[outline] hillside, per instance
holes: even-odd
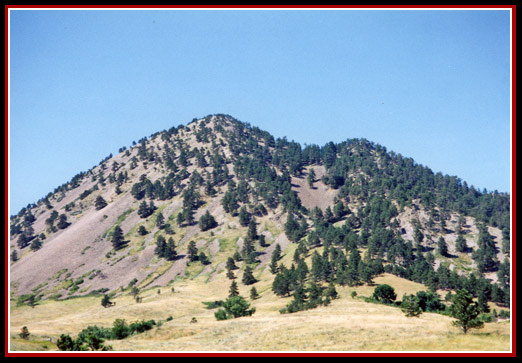
[[[289,299],[301,288],[309,302],[315,284],[323,294],[330,283],[347,299],[349,288],[364,289],[384,277],[413,282],[442,296],[449,291],[465,288],[498,309],[508,309],[510,298],[509,267],[510,214],[509,195],[478,190],[457,178],[437,173],[381,146],[362,139],[349,139],[343,143],[305,146],[279,138],[227,115],[211,115],[153,134],[107,158],[88,171],[80,173],[36,203],[28,206],[10,218],[10,290],[12,301],[25,302],[32,294],[41,305],[36,310],[52,304],[64,304],[72,297],[96,300],[100,314],[130,314],[137,318],[159,303],[153,296],[155,290],[180,292],[197,291],[195,300],[177,298],[166,305],[188,303],[179,319],[185,321],[192,312],[201,314],[202,302],[226,299],[231,281],[237,281],[242,296],[247,297],[254,286],[260,295],[254,317],[263,321],[283,316],[278,311],[290,306],[305,315],[311,306]],[[59,328],[76,335],[84,326],[67,327],[61,322],[54,327],[39,316],[34,323],[40,335],[59,335]],[[105,293],[118,301],[115,308],[103,309],[98,302]],[[15,330],[29,311],[16,309],[11,327]],[[276,281],[295,278],[295,271],[306,271],[284,291]],[[126,340],[113,346],[133,350],[133,343],[147,351],[146,344]],[[142,304],[133,304],[129,294],[134,286],[145,300]],[[320,302],[315,314],[335,313]],[[241,279],[249,269],[253,271],[254,282]],[[163,345],[155,341],[149,348],[161,350]],[[134,312],[119,310],[121,301]],[[228,350],[222,341],[213,350]],[[103,322],[101,316],[92,318],[92,324]],[[236,263],[236,269],[227,268],[231,259]],[[274,253],[281,247],[281,259],[276,259]],[[167,349],[184,350],[178,345]]]

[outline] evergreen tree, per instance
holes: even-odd
[[[251,218],[248,224],[247,239],[253,240],[257,240],[259,236],[258,236],[257,232],[257,228],[255,218]]]
[[[146,235],[147,233],[148,235],[148,232],[146,228],[142,225],[140,225],[137,231],[138,234],[142,236]]]
[[[142,201],[139,206],[137,211],[138,215],[142,218],[146,218],[152,214],[153,213],[155,208],[153,203],[152,200],[150,204],[149,205],[146,201]]]
[[[451,316],[457,320],[452,322],[453,325],[462,329],[465,335],[471,328],[482,328],[485,324],[479,319],[480,311],[477,303],[473,301],[473,295],[466,290],[458,290],[452,299],[452,303],[449,309]]]
[[[375,289],[373,294],[373,298],[378,301],[380,301],[387,304],[390,304],[394,302],[396,298],[396,294],[394,289],[390,285],[384,284],[379,284]]]
[[[162,213],[161,212],[157,215],[156,222],[156,227],[160,228],[158,229],[163,229],[165,226],[165,219]]]
[[[199,221],[199,226],[201,230],[202,231],[206,231],[210,229],[215,228],[217,225],[215,218],[211,215],[209,211],[207,210],[205,214],[201,216],[201,217]]]
[[[329,205],[325,210],[324,215],[324,219],[327,223],[331,223],[335,222],[335,218],[331,208]]]
[[[314,168],[310,168],[307,178],[307,180],[308,184],[311,189],[314,189],[314,187],[313,183],[315,182],[316,176]]]
[[[253,240],[249,238],[246,238],[244,242],[242,250],[241,249],[241,254],[244,261],[248,264],[255,263],[256,261],[257,255],[254,244]]]
[[[472,257],[477,263],[480,272],[494,271],[498,265],[498,262],[496,256],[496,247],[492,237],[487,231],[486,226],[479,226],[479,230],[478,249],[474,252]]]
[[[198,260],[204,265],[210,264],[210,262],[206,254],[202,251],[201,251],[198,256]]]
[[[400,306],[403,313],[408,317],[416,317],[422,314],[422,310],[415,295],[412,294],[408,295],[404,294]]]
[[[104,198],[100,195],[95,199],[94,205],[96,210],[99,210],[107,206],[107,203]]]
[[[250,291],[250,298],[253,300],[257,299],[258,297],[259,299],[259,295],[255,287],[252,287]]]
[[[226,262],[226,269],[229,270],[234,270],[238,268],[235,264],[234,259],[232,257],[228,257],[227,261]]]
[[[248,226],[251,219],[251,215],[250,214],[247,210],[245,206],[243,206],[240,208],[239,215],[239,221],[240,225],[244,227]]]
[[[335,288],[335,286],[333,282],[330,282],[328,286],[324,292],[324,296],[327,298],[332,299],[336,299],[338,296],[338,294]]]
[[[114,305],[114,303],[110,301],[110,297],[106,294],[105,294],[102,299],[101,301],[101,305],[105,308],[109,307],[113,305]]]
[[[270,269],[271,273],[273,274],[277,273],[277,264],[278,262],[281,258],[281,248],[279,244],[280,243],[277,243],[274,248],[271,258]]]
[[[462,234],[458,234],[456,241],[455,247],[457,251],[462,253],[466,252],[468,248],[466,242],[466,241]]]
[[[422,249],[421,246],[422,241],[424,240],[424,236],[421,231],[419,226],[417,224],[414,230],[414,240],[416,244],[417,249]]]
[[[216,320],[223,320],[233,318],[237,318],[243,316],[251,316],[255,312],[255,308],[250,308],[250,304],[241,296],[230,296],[223,304],[223,309],[218,310],[215,314]]]
[[[37,236],[36,239],[35,237],[31,243],[30,248],[32,251],[36,251],[40,249],[41,248],[43,243],[42,242]]]
[[[250,266],[246,266],[245,269],[242,280],[243,284],[248,285],[250,285],[256,283],[257,281],[253,275],[252,269]]]
[[[276,295],[281,296],[286,296],[290,293],[291,289],[291,279],[289,275],[289,271],[283,265],[279,267],[279,271],[276,275],[273,281],[272,285],[272,289]]]
[[[188,247],[187,253],[188,253],[189,262],[192,262],[197,260],[198,258],[198,250],[194,241],[190,241]]]
[[[59,229],[64,229],[68,227],[71,224],[67,222],[67,217],[65,214],[61,214],[59,217],[58,221],[57,226]]]
[[[233,280],[230,286],[229,291],[229,297],[238,296],[239,296],[239,292],[237,284],[238,283],[234,280]]]
[[[443,237],[441,237],[443,236],[439,237],[437,244],[438,248],[438,251],[441,256],[447,256],[448,254],[448,248],[446,243]]]
[[[126,243],[126,241],[124,241],[124,236],[123,231],[120,226],[117,225],[114,229],[112,234],[111,241],[112,245],[115,250],[121,249]]]

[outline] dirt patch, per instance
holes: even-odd
[[[335,196],[337,195],[338,191],[330,188],[321,181],[326,172],[324,166],[320,165],[314,165],[305,169],[303,176],[299,177],[292,177],[291,181],[292,185],[292,190],[296,191],[302,203],[306,208],[311,209],[318,207],[324,211],[329,206],[333,206]],[[311,168],[313,168],[316,176],[315,180],[313,184],[313,188],[310,188],[307,178]]]
[[[271,261],[271,258],[276,245],[280,245],[282,251],[283,251],[289,246],[291,242],[288,239],[284,233],[281,233],[274,241],[270,246],[265,249],[264,253],[259,256],[259,258],[260,262],[256,269],[260,269],[262,268]]]

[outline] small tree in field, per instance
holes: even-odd
[[[465,335],[469,329],[474,328],[478,329],[483,327],[484,323],[478,318],[480,314],[480,309],[477,303],[473,301],[473,295],[466,290],[458,290],[452,300],[452,304],[449,309],[452,317],[458,320],[452,322],[453,325],[462,329]]]
[[[255,312],[255,308],[250,308],[250,304],[241,296],[231,296],[225,301],[223,305],[224,309],[219,309],[215,314],[216,320],[223,320],[245,316],[251,316]]]
[[[106,294],[105,294],[101,301],[101,305],[105,308],[115,305],[115,303],[110,301],[110,297]]]
[[[378,301],[380,301],[387,304],[391,304],[396,298],[396,294],[393,288],[393,287],[390,286],[386,284],[381,284],[376,287],[373,294],[373,298]]]
[[[412,294],[408,295],[404,294],[402,301],[400,306],[403,313],[408,317],[416,317],[422,314],[422,312],[423,312],[415,295]]]

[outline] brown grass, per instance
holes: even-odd
[[[50,336],[55,340],[62,333],[74,335],[89,325],[110,327],[116,318],[122,318],[129,322],[144,319],[162,321],[161,325],[150,331],[123,340],[106,342],[119,351],[459,351],[510,351],[510,323],[488,323],[484,329],[473,331],[465,335],[451,325],[451,318],[436,314],[426,313],[417,318],[408,318],[397,308],[364,302],[360,299],[350,297],[353,287],[338,288],[340,298],[335,300],[328,306],[291,314],[280,314],[279,310],[290,300],[277,297],[271,292],[269,283],[260,282],[255,285],[262,297],[250,303],[257,308],[254,316],[224,321],[216,321],[213,310],[206,309],[202,302],[224,299],[228,294],[229,281],[222,272],[209,284],[203,276],[189,280],[180,279],[169,287],[151,289],[142,293],[143,302],[137,305],[129,294],[115,298],[116,306],[106,309],[101,306],[99,297],[87,297],[58,302],[48,301],[35,307],[13,307],[10,320],[11,336],[11,349],[22,349],[29,347],[28,342],[21,346],[20,339],[13,339],[22,326],[26,325],[35,337]],[[422,289],[421,285],[386,274],[375,279],[375,283],[388,283],[393,286],[400,297],[404,293],[413,293]],[[360,286],[355,289],[359,296],[368,296],[373,290],[373,286]],[[239,283],[242,296],[249,296],[250,287]],[[197,319],[197,323],[191,323],[192,316]],[[264,270],[259,276],[270,273]],[[173,320],[164,321],[171,315]]]

